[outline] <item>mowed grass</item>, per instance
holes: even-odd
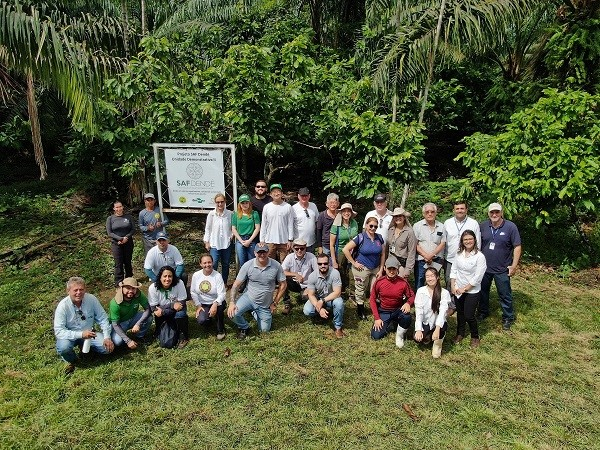
[[[399,448],[518,449],[599,448],[600,399],[598,378],[600,314],[598,285],[572,284],[534,266],[524,267],[513,281],[518,319],[510,333],[502,332],[496,296],[492,299],[493,315],[481,326],[482,346],[472,351],[466,339],[460,346],[450,344],[457,324],[453,316],[441,360],[432,360],[430,348],[420,347],[411,339],[401,351],[395,347],[392,336],[374,343],[369,336],[371,322],[358,322],[353,305],[347,303],[345,326],[347,338],[336,340],[330,323],[312,323],[296,305],[290,316],[275,314],[273,332],[240,342],[234,337],[235,329],[228,321],[226,341],[217,342],[213,328],[202,329],[190,318],[192,340],[184,350],[163,350],[155,343],[134,351],[120,350],[108,357],[83,361],[71,377],[63,375],[64,365],[55,353],[52,320],[55,305],[64,295],[64,281],[76,273],[89,280],[89,291],[98,295],[106,306],[112,295],[112,262],[101,216],[97,225],[58,242],[33,259],[1,267],[0,308],[0,448],[93,448],[102,449],[189,448]],[[187,222],[179,221],[171,229],[174,243],[181,249],[191,275],[202,251],[200,219]],[[3,251],[7,250],[13,228],[23,238],[39,239],[39,233],[26,234],[27,223],[36,220],[10,208],[11,223],[0,221]],[[139,238],[135,255],[137,276],[142,278]],[[68,214],[58,211],[61,220],[70,223]],[[402,405],[407,405],[417,418],[410,418]]]

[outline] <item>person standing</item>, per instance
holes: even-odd
[[[56,339],[56,350],[58,354],[67,364],[64,370],[66,375],[70,375],[75,369],[75,363],[78,358],[73,349],[77,346],[82,347],[85,340],[89,339],[91,350],[101,354],[110,354],[114,349],[114,344],[111,338],[112,328],[108,316],[95,296],[86,292],[86,285],[84,279],[79,277],[71,277],[67,283],[67,296],[60,301],[55,311],[54,320],[54,331]],[[93,331],[94,323],[98,323],[103,333]]]
[[[266,181],[261,179],[256,182],[254,187],[255,193],[250,199],[253,209],[258,212],[258,213],[261,218],[264,206],[272,201],[272,197],[267,194],[267,185]]]
[[[133,276],[132,260],[134,244],[133,235],[135,230],[132,215],[124,213],[123,203],[117,200],[113,204],[113,209],[114,213],[107,218],[106,223],[107,234],[111,239],[111,250],[114,261],[114,282],[117,287],[124,278]]]
[[[317,233],[316,238],[317,252],[318,254],[322,253],[330,255],[330,231],[338,211],[336,210],[339,206],[339,196],[334,193],[329,193],[326,199],[326,209],[320,213],[317,219],[316,231]]]
[[[207,216],[204,237],[204,241],[205,247],[212,257],[213,261],[213,265],[216,269],[221,261],[221,273],[224,283],[227,284],[229,276],[232,246],[232,217],[233,213],[225,208],[226,204],[225,194],[219,193],[215,195],[214,200],[216,206],[214,210],[210,211]]]
[[[335,330],[335,336],[339,339],[344,337],[343,326],[344,302],[341,296],[342,283],[338,269],[330,267],[329,262],[329,257],[325,254],[319,254],[316,258],[317,260],[318,270],[311,273],[308,278],[307,283],[307,295],[308,299],[304,306],[303,311],[306,316],[313,317],[318,316],[326,320],[333,312],[333,322]]]
[[[152,193],[146,193],[144,196],[144,200],[145,208],[139,212],[138,225],[142,233],[142,238],[145,251],[145,255],[155,245],[158,233],[162,232],[166,234],[166,227],[169,223],[169,219],[165,214],[161,212],[159,207],[156,203],[156,199]]]
[[[400,265],[398,272],[398,276],[408,279],[414,268],[416,253],[416,239],[412,228],[409,221],[410,214],[402,208],[395,208],[392,214],[392,221],[390,224],[387,237],[388,250],[388,254],[396,257]]]
[[[471,348],[477,348],[480,344],[480,338],[475,313],[480,297],[481,282],[486,271],[486,260],[482,252],[478,249],[475,232],[469,229],[462,232],[458,250],[450,274],[451,293],[456,297],[457,319],[457,334],[453,341],[456,345],[464,339],[467,324],[468,322],[471,334]]]
[[[300,239],[306,242],[307,248],[307,253],[314,253],[316,238],[316,223],[319,212],[316,206],[313,202],[310,202],[310,192],[308,188],[304,187],[298,191],[298,202],[292,206],[295,218],[294,239]]]
[[[213,260],[211,254],[204,254],[200,260],[200,265],[201,269],[193,274],[190,288],[192,300],[196,306],[196,310],[195,317],[199,325],[207,325],[214,316],[216,318],[217,340],[221,341],[226,338],[224,323],[224,313],[226,305],[225,301],[226,293],[226,287],[221,274],[213,269]]]
[[[266,205],[263,209],[262,219],[260,233],[260,241],[268,243],[269,249],[269,258],[282,262],[290,251],[291,251],[294,233],[294,214],[291,206],[283,199],[282,184],[272,184],[270,188],[272,201]]]
[[[394,256],[389,256],[385,263],[385,276],[380,278],[376,281],[370,294],[370,303],[374,318],[374,322],[371,332],[372,339],[378,340],[384,337],[387,333],[390,322],[397,323],[395,342],[397,347],[401,349],[404,345],[404,338],[411,322],[411,317],[410,312],[415,300],[415,295],[412,290],[409,283],[403,278],[398,276],[399,268],[399,264],[397,260]]]
[[[272,315],[283,296],[286,289],[286,278],[280,263],[268,257],[268,245],[260,241],[255,247],[255,258],[247,262],[242,266],[230,291],[230,302],[228,308],[228,315],[239,328],[238,338],[243,340],[248,336],[250,325],[244,317],[245,312],[251,312],[257,323],[259,332],[269,332],[272,324]],[[243,283],[247,284],[244,293],[236,300],[238,289]]]
[[[516,271],[522,252],[520,234],[516,225],[511,221],[504,219],[502,207],[499,203],[491,203],[488,208],[488,220],[481,222],[480,226],[482,242],[482,252],[486,258],[487,268],[481,284],[481,296],[479,307],[478,320],[484,320],[489,314],[489,299],[492,280],[495,283],[502,310],[503,329],[508,332],[515,320],[511,282],[511,278]]]
[[[392,220],[392,212],[388,208],[387,198],[383,193],[379,193],[374,196],[373,202],[375,209],[367,213],[363,225],[363,229],[366,229],[367,219],[373,217],[377,219],[378,227],[375,232],[383,237],[385,243],[387,243],[388,230]]]
[[[335,218],[330,230],[330,251],[332,267],[339,271],[342,281],[342,292],[347,294],[348,290],[354,288],[354,280],[351,274],[349,262],[342,250],[348,242],[358,235],[359,230],[356,218],[357,214],[350,203],[344,203]]]
[[[444,263],[443,256],[444,249],[446,245],[444,234],[444,225],[436,219],[437,215],[437,206],[430,202],[423,205],[422,211],[424,219],[414,224],[413,229],[417,242],[417,267],[415,271],[415,288],[416,290],[425,285],[425,269],[428,267],[433,267],[439,272]]]
[[[254,257],[254,250],[255,244],[260,232],[261,220],[257,211],[254,211],[248,195],[244,194],[239,197],[237,212],[232,215],[232,233],[235,239],[235,247],[238,260],[238,267],[240,267],[246,262]]]

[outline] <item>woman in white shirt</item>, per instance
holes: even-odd
[[[456,296],[457,318],[457,335],[454,339],[454,343],[458,344],[463,340],[468,322],[471,334],[471,348],[477,348],[480,344],[480,340],[475,312],[480,298],[481,283],[487,267],[485,257],[478,249],[475,233],[470,230],[465,230],[461,235],[459,248],[454,262],[451,269],[450,277],[451,291]]]
[[[204,241],[206,249],[211,255],[213,259],[213,265],[216,270],[217,266],[221,261],[221,274],[224,282],[226,285],[228,280],[232,248],[232,211],[225,209],[226,203],[226,199],[224,194],[219,193],[213,198],[216,205],[215,209],[209,213],[207,217],[204,237]]]
[[[446,314],[451,298],[449,292],[441,287],[439,272],[434,267],[428,267],[425,272],[425,280],[426,284],[417,290],[415,301],[415,309],[416,313],[414,338],[416,342],[421,342],[428,345],[433,339],[432,357],[437,358],[441,357],[442,345],[447,329]]]

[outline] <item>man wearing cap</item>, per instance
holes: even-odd
[[[453,203],[453,216],[444,222],[444,240],[446,241],[444,273],[447,288],[451,287],[450,280],[450,275],[453,263],[456,257],[459,246],[462,233],[467,230],[475,232],[477,248],[481,248],[481,236],[479,224],[476,220],[468,216],[468,207],[466,202],[462,200],[458,200]],[[451,316],[456,311],[455,302],[455,298],[452,294],[452,300],[448,309],[448,315]]]
[[[415,291],[425,285],[425,270],[429,267],[433,267],[439,272],[443,265],[443,253],[445,246],[444,229],[444,225],[440,222],[436,220],[437,214],[437,206],[430,202],[423,205],[422,210],[424,219],[419,221],[413,225],[413,229],[417,242],[416,253],[417,251],[417,267],[415,273]]]
[[[250,326],[244,317],[245,312],[250,312],[257,321],[258,330],[262,332],[270,332],[272,321],[272,314],[281,300],[286,289],[286,278],[281,265],[273,259],[268,257],[268,245],[260,241],[255,247],[255,258],[245,263],[240,269],[230,292],[230,301],[228,309],[228,315],[239,328],[238,338],[245,339],[248,335]],[[243,283],[247,283],[244,293],[236,300],[238,289]]]
[[[120,282],[114,297],[109,304],[109,315],[113,328],[111,338],[115,345],[118,346],[125,344],[131,349],[137,348],[137,342],[129,337],[126,333],[130,330],[136,339],[142,340],[147,332],[151,324],[153,319],[147,297],[140,290],[141,286],[134,277],[129,277]]]
[[[86,339],[90,339],[91,349],[100,354],[108,354],[114,350],[114,344],[110,337],[112,330],[108,316],[95,296],[86,292],[86,284],[82,277],[71,277],[67,283],[67,296],[60,301],[56,309],[54,319],[54,331],[56,338],[56,351],[63,360],[68,363],[65,369],[65,374],[71,374],[75,369],[75,363],[78,358],[73,349],[77,346],[81,347]],[[95,322],[101,327],[102,333],[93,331]]]
[[[188,277],[185,271],[183,257],[177,248],[173,245],[169,244],[168,236],[163,231],[156,234],[156,245],[149,250],[146,256],[144,264],[144,271],[153,283],[156,281],[158,273],[161,267],[166,266],[172,267],[175,271],[175,275],[187,285],[187,281]]]
[[[304,300],[306,296],[307,280],[310,274],[318,270],[317,259],[314,254],[307,251],[307,243],[301,239],[297,239],[293,241],[293,253],[286,256],[282,263],[282,267],[287,280],[287,289],[285,293],[283,314],[289,314],[292,307],[289,291],[301,293]]]
[[[267,185],[266,181],[261,179],[256,182],[254,187],[255,193],[250,199],[253,209],[257,211],[262,218],[262,214],[264,206],[272,201],[271,196],[267,194]]]
[[[269,251],[269,257],[282,262],[291,249],[294,236],[294,214],[291,206],[283,198],[282,188],[281,184],[272,184],[270,190],[272,201],[264,206],[261,222],[260,237],[260,241],[268,243]]]
[[[310,202],[310,192],[308,188],[304,187],[298,191],[298,201],[292,208],[295,216],[294,227],[294,239],[300,239],[306,242],[308,253],[314,253],[316,238],[316,224],[319,213],[316,205],[312,202]]]
[[[375,319],[371,334],[372,339],[378,340],[384,337],[387,333],[391,322],[397,324],[395,343],[398,348],[404,347],[404,339],[406,332],[410,325],[411,319],[410,311],[415,299],[415,295],[407,281],[403,278],[398,276],[399,263],[395,257],[389,256],[385,263],[385,267],[386,275],[376,281],[371,292],[370,299],[370,305]]]
[[[142,232],[142,238],[146,254],[155,245],[158,232],[166,232],[165,227],[169,224],[169,220],[165,214],[161,212],[159,207],[156,203],[155,196],[151,193],[146,193],[144,196],[144,200],[145,208],[140,211],[138,221],[139,228]]]
[[[209,254],[201,255],[200,264],[201,270],[193,274],[190,288],[192,300],[196,306],[196,319],[199,325],[207,325],[214,316],[216,318],[217,340],[222,340],[226,337],[224,323],[224,312],[226,305],[225,301],[226,293],[226,288],[220,273],[213,269],[213,257]]]
[[[339,271],[329,266],[329,256],[322,253],[317,258],[318,269],[310,274],[307,280],[307,293],[308,299],[305,304],[303,312],[306,316],[313,317],[318,316],[327,320],[332,312],[335,331],[336,338],[344,338],[343,328],[344,301],[341,297],[342,283]]]
[[[486,259],[487,268],[481,284],[481,296],[479,306],[478,320],[484,320],[489,314],[489,298],[492,280],[495,283],[502,310],[503,330],[509,330],[515,320],[511,283],[510,279],[515,273],[520,260],[522,250],[520,234],[516,225],[511,221],[504,219],[502,207],[499,203],[491,203],[488,208],[488,219],[480,223],[482,246],[481,250]]]
[[[339,206],[339,196],[334,193],[329,193],[326,199],[326,209],[320,213],[317,219],[317,226],[316,224],[317,232],[316,241],[318,246],[317,251],[318,254],[323,253],[329,255],[330,253],[330,231],[337,214],[337,209]]]
[[[392,219],[392,212],[387,207],[387,199],[385,195],[381,193],[377,193],[374,197],[373,201],[375,209],[366,214],[363,224],[363,229],[365,229],[367,219],[374,216],[378,221],[378,228],[376,229],[376,233],[380,234],[384,240],[384,243],[387,243],[388,230]]]

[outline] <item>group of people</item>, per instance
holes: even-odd
[[[274,311],[283,302],[282,314],[289,314],[293,307],[290,293],[295,293],[305,315],[332,321],[336,338],[343,338],[344,298],[354,298],[358,319],[367,320],[366,300],[373,315],[372,339],[381,339],[388,333],[395,333],[397,347],[402,348],[412,320],[411,309],[415,308],[414,341],[426,344],[432,343],[432,357],[440,357],[449,316],[457,312],[457,344],[463,340],[468,323],[472,348],[479,346],[478,322],[489,316],[489,296],[492,280],[496,284],[502,310],[503,328],[508,331],[515,319],[510,281],[521,256],[520,235],[514,223],[503,218],[502,205],[493,202],[488,208],[488,219],[480,223],[469,217],[466,202],[455,202],[452,217],[442,223],[437,220],[437,206],[431,202],[423,205],[423,219],[411,226],[409,212],[402,208],[388,209],[387,197],[382,193],[374,196],[374,210],[367,213],[361,227],[356,220],[357,214],[350,203],[340,204],[337,194],[329,193],[322,213],[311,200],[309,188],[300,188],[297,202],[292,206],[284,199],[282,185],[275,183],[268,188],[265,180],[258,180],[253,195],[240,195],[236,211],[227,210],[225,194],[216,194],[215,207],[207,216],[204,238],[206,253],[200,257],[200,270],[193,274],[189,288],[182,255],[170,242],[166,230],[169,220],[159,209],[152,193],[144,195],[145,208],[140,212],[138,220],[146,253],[144,271],[151,282],[147,298],[140,290],[141,285],[133,276],[132,263],[134,223],[119,201],[113,203],[114,213],[107,219],[106,226],[115,263],[116,293],[109,306],[109,316],[105,313],[96,297],[85,292],[85,281],[74,276],[67,282],[67,294],[57,307],[54,325],[59,355],[68,363],[67,371],[72,371],[77,358],[73,347],[91,348],[100,353],[110,353],[116,344],[135,348],[155,321],[155,334],[162,346],[183,348],[189,341],[187,300],[194,301],[196,321],[203,326],[216,321],[217,340],[225,339],[225,312],[238,329],[237,336],[243,340],[251,330],[246,314],[250,312],[261,332],[270,331]],[[226,300],[233,248],[238,260],[238,270]],[[444,270],[446,288],[442,287],[440,270]],[[408,280],[414,271],[414,290]],[[95,322],[103,331],[93,332]]]

